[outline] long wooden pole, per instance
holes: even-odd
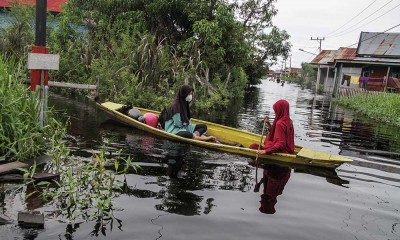
[[[263,125],[260,141],[258,147],[258,151],[260,150],[262,142],[265,129],[265,124],[266,126],[264,119],[263,121]],[[259,154],[257,152],[256,157],[256,187],[258,183],[258,158]],[[256,191],[256,188],[253,190]]]

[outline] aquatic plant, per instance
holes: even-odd
[[[386,122],[393,125],[400,126],[400,95],[393,93],[382,93],[378,94],[366,94],[358,96],[346,97],[341,97],[335,100],[335,103],[345,106],[376,120]]]
[[[48,122],[46,126],[42,127],[38,120],[38,115],[39,101],[36,94],[31,92],[25,83],[26,79],[25,70],[23,64],[11,58],[6,58],[0,54],[0,156],[3,156],[3,160],[8,159],[15,159],[22,161],[32,158],[46,151],[51,145],[48,139],[58,139],[64,137],[60,132],[64,131],[65,125],[53,118],[53,112],[51,109],[47,112],[48,118]]]
[[[54,202],[61,211],[64,216],[70,221],[75,221],[76,219],[88,221],[114,218],[113,213],[116,208],[113,203],[113,199],[122,191],[123,182],[118,179],[117,175],[124,175],[128,170],[132,169],[136,172],[137,166],[133,165],[130,157],[124,158],[120,156],[120,152],[112,154],[116,156],[111,158],[106,156],[106,145],[103,145],[98,153],[94,153],[90,161],[86,162],[71,156],[68,157],[68,161],[63,161],[56,167],[60,173],[60,178],[55,187],[48,183],[48,189],[43,192],[43,198]],[[108,170],[111,166],[113,170]]]

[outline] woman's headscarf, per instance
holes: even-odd
[[[270,130],[269,134],[267,136],[266,141],[273,141],[277,123],[279,122],[285,126],[286,132],[286,146],[293,152],[295,146],[294,141],[294,129],[293,124],[290,118],[289,107],[289,103],[285,100],[282,99],[278,101],[273,105],[273,109],[275,113],[275,118]]]
[[[190,86],[186,85],[182,85],[176,95],[174,100],[170,106],[167,113],[167,120],[171,119],[176,113],[180,113],[181,121],[188,124],[191,117],[190,113],[189,104],[185,99],[193,90]]]

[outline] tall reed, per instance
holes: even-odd
[[[50,139],[61,137],[58,132],[65,127],[51,116],[51,111],[49,111],[49,118],[48,125],[41,127],[38,120],[38,115],[39,101],[36,94],[31,92],[25,83],[27,77],[25,72],[23,63],[14,59],[5,57],[0,54],[0,157],[0,161],[16,159],[22,161],[32,158],[44,152],[51,143]]]

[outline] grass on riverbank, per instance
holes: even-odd
[[[49,147],[51,147],[53,141],[57,139],[62,138],[65,127],[53,118],[51,116],[51,111],[48,112],[48,125],[42,127],[38,120],[38,113],[39,101],[36,94],[30,92],[29,88],[25,84],[26,75],[23,66],[20,62],[8,59],[0,55],[0,162],[9,159],[15,159],[21,161],[33,158],[42,153]]]
[[[396,126],[400,126],[400,95],[391,93],[383,93],[378,95],[367,95],[348,97],[342,97],[334,101],[340,105],[345,106],[376,120],[392,124]]]

